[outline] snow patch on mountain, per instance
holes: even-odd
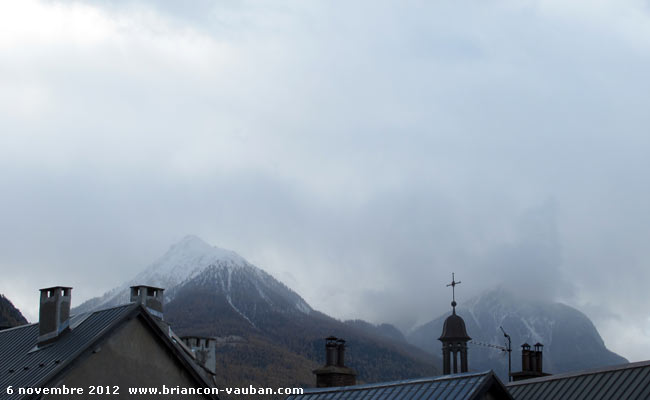
[[[544,367],[547,372],[556,373],[602,366],[619,364],[627,362],[624,358],[608,350],[595,327],[588,317],[579,311],[564,304],[521,297],[503,287],[486,291],[480,295],[465,302],[461,301],[456,311],[465,321],[468,333],[472,338],[469,349],[470,368],[475,370],[494,369],[502,378],[507,379],[507,358],[503,353],[481,344],[504,346],[505,340],[501,327],[512,337],[513,372],[521,369],[520,346],[525,342],[532,345],[538,342],[544,344]],[[408,336],[408,342],[432,353],[440,353],[441,343],[437,340],[442,330],[447,313],[413,330]]]
[[[239,286],[246,284],[256,291],[258,296],[271,305],[271,293],[275,292],[279,296],[290,302],[292,308],[308,315],[313,310],[303,299],[263,270],[251,264],[235,252],[210,245],[194,235],[188,235],[179,242],[171,247],[165,254],[129,281],[109,291],[100,297],[89,300],[72,311],[79,313],[126,303],[129,301],[129,287],[136,285],[145,285],[165,288],[165,302],[171,301],[176,293],[173,289],[196,279],[201,280],[204,284],[212,282],[218,285],[223,292],[232,308],[254,326],[248,315],[239,309],[232,297],[234,283],[233,278],[234,271],[240,277],[237,282]]]

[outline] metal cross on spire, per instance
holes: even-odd
[[[452,303],[451,303],[453,310],[453,314],[455,314],[455,308],[457,304],[455,300],[455,286],[462,283],[460,282],[462,281],[455,281],[455,275],[456,274],[452,273],[452,281],[451,283],[446,285],[448,287],[452,286]]]

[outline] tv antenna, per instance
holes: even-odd
[[[511,354],[512,350],[511,345],[511,337],[505,331],[501,325],[500,328],[503,333],[505,338],[507,339],[507,343],[505,343],[505,346],[497,345],[489,343],[478,342],[474,341],[470,341],[469,343],[480,346],[492,348],[500,350],[505,353],[506,351],[508,354],[508,381],[510,382],[512,381],[511,364]]]

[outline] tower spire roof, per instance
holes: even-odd
[[[455,286],[462,282],[455,280],[455,274],[452,272],[452,282],[445,286],[452,288],[452,300],[451,304],[452,308],[452,314],[445,321],[443,327],[443,331],[439,339],[442,341],[467,341],[471,340],[467,332],[464,320],[456,314],[456,309],[457,304],[455,300]]]
[[[443,358],[443,373],[448,374],[468,371],[467,342],[472,339],[467,333],[464,320],[456,314],[455,286],[462,282],[455,280],[455,274],[452,272],[452,281],[445,286],[452,288],[452,314],[445,319],[441,336],[437,339],[442,342]],[[458,359],[460,356],[460,368],[458,368]]]

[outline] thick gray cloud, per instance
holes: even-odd
[[[458,295],[464,298],[501,283],[540,297],[563,300],[590,314],[610,347],[633,360],[650,358],[649,272],[650,194],[648,160],[650,28],[647,4],[635,1],[462,1],[445,4],[421,1],[401,2],[243,2],[201,1],[180,7],[178,2],[115,2],[99,1],[25,1],[0,5],[0,150],[0,272],[0,290],[34,319],[38,288],[54,284],[73,284],[76,303],[106,290],[131,277],[186,233],[195,233],[211,243],[235,250],[287,283],[315,307],[337,317],[393,322],[406,329],[448,309],[449,295],[444,285],[455,270],[463,283]],[[626,325],[623,337],[616,326]]]

